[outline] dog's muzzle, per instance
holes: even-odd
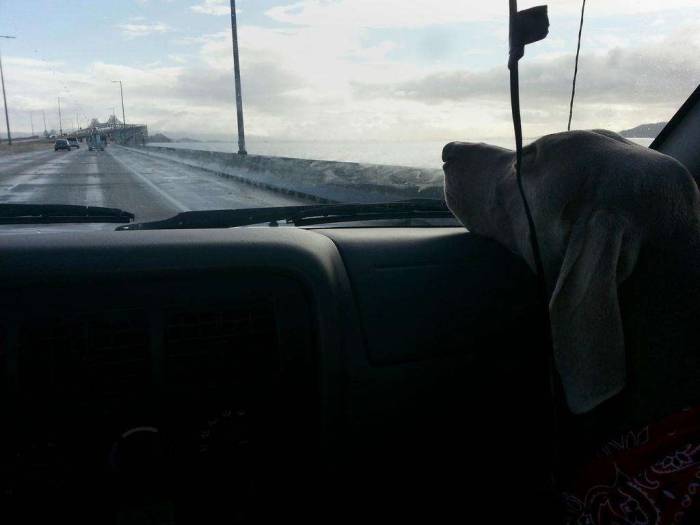
[[[458,156],[457,151],[459,143],[455,142],[452,142],[445,145],[442,151],[442,159],[444,163],[448,164],[452,161],[456,160]]]

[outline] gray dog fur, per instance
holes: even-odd
[[[575,414],[584,414],[614,398],[616,418],[625,419],[626,424],[642,424],[700,400],[700,343],[699,334],[700,262],[700,197],[698,186],[685,167],[672,158],[633,143],[612,132],[599,130],[561,133],[545,136],[524,148],[522,171],[525,191],[534,216],[546,275],[555,359],[569,408]],[[454,214],[471,232],[494,239],[527,262],[534,271],[526,219],[516,183],[513,151],[484,144],[450,143],[443,150],[446,201]],[[626,282],[629,288],[621,302],[620,288]]]

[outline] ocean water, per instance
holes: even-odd
[[[439,169],[442,167],[441,153],[443,147],[448,141],[407,142],[349,141],[288,141],[251,139],[245,144],[249,154],[347,162],[353,162]],[[236,142],[179,142],[177,143],[153,143],[149,145],[209,151],[234,152],[239,150]],[[483,142],[503,147],[514,149],[514,139],[510,138],[466,138],[471,142]],[[649,145],[653,139],[630,139],[645,146]]]

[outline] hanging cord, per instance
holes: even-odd
[[[558,418],[558,385],[556,369],[554,363],[548,302],[548,294],[543,263],[535,224],[525,192],[522,177],[522,156],[523,144],[521,114],[520,109],[518,60],[523,57],[525,45],[545,38],[548,31],[548,22],[546,5],[517,12],[517,0],[509,0],[510,8],[510,55],[509,59],[511,104],[516,146],[516,179],[528,224],[529,238],[538,284],[539,299],[542,306],[542,333],[544,341],[543,360],[547,370],[551,405],[551,422],[549,480],[552,499],[557,499],[559,495],[559,473],[560,467],[559,440],[560,430]]]
[[[583,0],[582,5],[580,23],[575,61],[575,66],[573,79],[568,122],[567,131],[571,131],[571,125],[572,121],[574,100],[575,96],[578,67],[581,43],[582,31],[584,19],[586,0]]]

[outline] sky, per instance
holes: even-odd
[[[512,135],[508,89],[507,0],[237,0],[246,134],[283,140],[402,141],[445,140],[481,140]],[[147,124],[151,133],[162,132],[177,137],[236,139],[236,119],[229,0],[0,0],[0,34],[17,36],[12,40],[0,39],[11,127],[16,133],[29,132],[31,119],[35,130],[43,131],[43,113],[49,128],[58,128],[57,100],[60,96],[64,128],[86,125],[92,117],[104,121],[115,110],[121,119],[119,84],[112,80],[123,80],[126,122]],[[700,82],[700,2],[696,0],[587,0],[573,129],[605,128],[619,130],[644,123],[668,120]],[[533,137],[566,128],[581,0],[549,0],[550,34],[544,41],[528,46],[520,67],[524,134]],[[520,0],[520,9],[539,3]]]

